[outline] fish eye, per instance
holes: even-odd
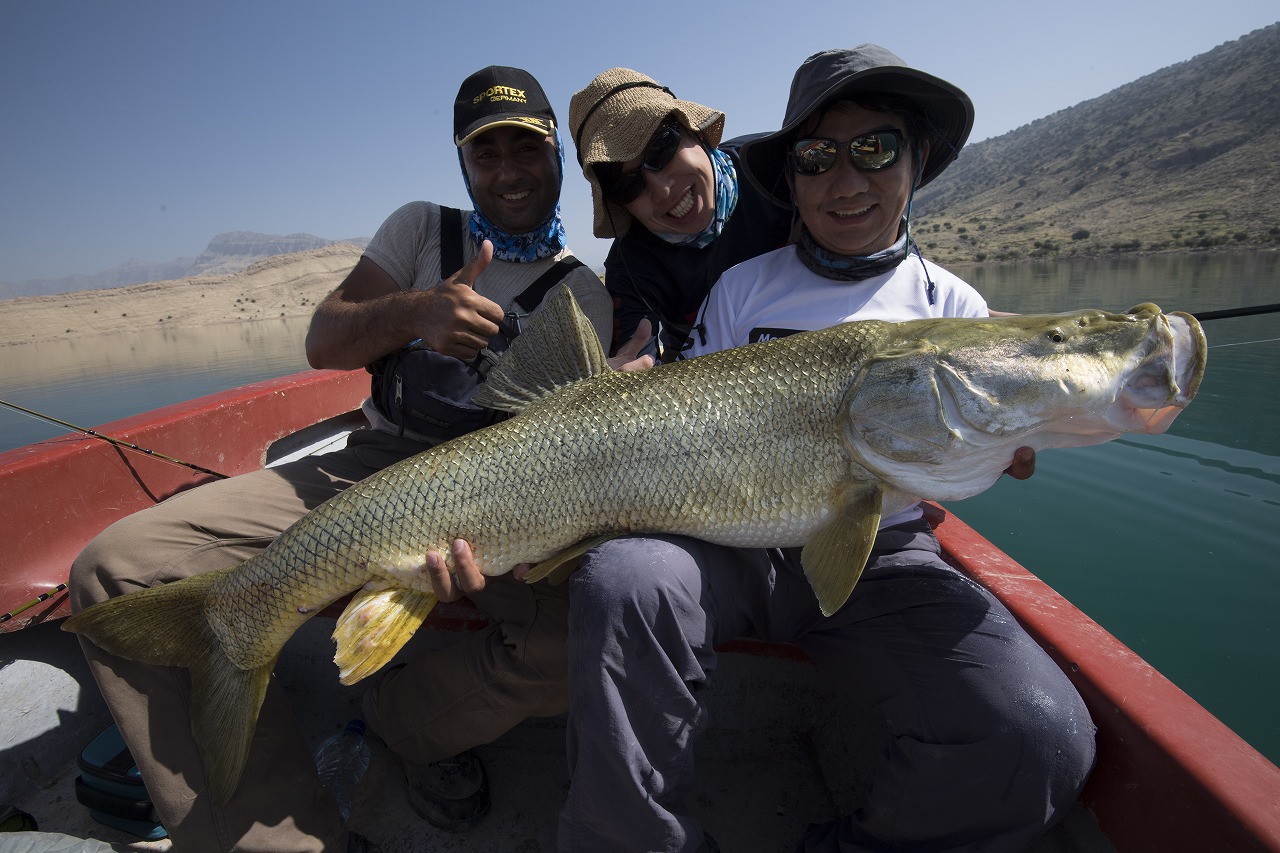
[[[1063,343],[1066,339],[1065,333],[1059,328],[1054,328],[1048,334],[1048,338],[1054,343]]]

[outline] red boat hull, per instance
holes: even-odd
[[[0,613],[10,613],[66,582],[71,562],[89,540],[114,521],[214,477],[88,436],[70,435],[0,453],[0,517],[5,519],[4,567],[0,574]],[[262,468],[270,445],[282,437],[358,407],[368,393],[369,379],[366,372],[309,371],[196,399],[95,427],[99,433],[228,475],[234,475]],[[68,615],[65,591],[0,623],[0,633]]]

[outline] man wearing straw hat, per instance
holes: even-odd
[[[808,828],[797,850],[1023,851],[1071,809],[1094,761],[1093,722],[1071,683],[996,598],[947,564],[919,505],[882,520],[870,559],[848,603],[824,617],[799,565],[799,549],[734,549],[677,536],[617,538],[588,552],[570,581],[568,745],[572,782],[560,822],[559,849],[698,853],[719,849],[693,812],[693,736],[707,720],[700,687],[715,671],[715,645],[741,635],[799,644],[852,702],[865,745],[854,764],[853,809],[844,818]],[[744,145],[740,160],[760,194],[795,207],[801,225],[796,243],[732,267],[711,290],[694,333],[689,356],[858,318],[986,316],[987,304],[972,287],[922,257],[908,235],[914,189],[935,178],[957,156],[973,123],[972,105],[964,92],[873,45],[814,54],[795,73],[782,129]],[[598,224],[612,214],[602,193],[596,196]]]
[[[566,283],[602,338],[611,331],[611,302],[599,279],[567,251],[559,206],[564,154],[554,113],[536,79],[522,69],[492,65],[466,78],[455,99],[453,140],[474,211],[456,211],[423,201],[409,203],[389,215],[350,274],[316,311],[307,339],[308,358],[314,367],[353,369],[369,365],[376,379],[364,408],[373,428],[354,432],[343,450],[200,486],[116,523],[89,544],[71,569],[72,604],[75,610],[128,591],[232,566],[256,554],[306,512],[373,472],[483,424],[492,414],[470,403],[488,362],[554,285]],[[405,760],[410,803],[425,819],[444,829],[463,830],[482,818],[489,808],[486,774],[469,747],[488,742],[528,716],[558,714],[565,706],[563,642],[566,592],[494,577],[484,590],[459,590],[445,575],[436,591],[447,601],[467,592],[491,618],[491,626],[444,650],[426,653],[391,671],[366,696],[364,711],[371,728]],[[240,786],[225,807],[213,803],[189,723],[187,681],[181,672],[120,659],[86,641],[81,646],[175,848],[186,853],[232,850],[277,853],[375,849],[361,836],[349,832],[329,793],[322,788],[279,684],[269,685]]]
[[[571,98],[569,126],[583,171],[592,188],[595,236],[616,238],[605,261],[606,285],[616,300],[614,341],[628,341],[643,318],[649,319],[669,357],[674,357],[685,342],[694,313],[719,275],[734,264],[786,244],[791,223],[791,208],[764,195],[743,178],[738,151],[745,138],[721,143],[725,114],[694,102],[682,100],[652,78],[627,68],[611,68],[598,75]]]

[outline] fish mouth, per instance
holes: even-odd
[[[1180,412],[1194,399],[1201,383],[1207,359],[1207,343],[1199,322],[1190,314],[1174,312],[1155,316],[1150,348],[1127,378],[1118,400],[1123,407],[1128,431],[1158,434],[1165,432]]]

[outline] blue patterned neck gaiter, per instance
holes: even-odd
[[[827,279],[858,282],[871,278],[893,269],[901,263],[907,255],[910,243],[905,227],[896,243],[889,248],[868,256],[846,256],[827,251],[817,244],[806,226],[802,226],[796,248],[797,258],[812,272]]]
[[[473,207],[469,223],[470,234],[477,246],[488,239],[494,247],[494,259],[518,263],[528,263],[557,255],[566,246],[566,234],[558,201],[549,218],[533,231],[522,234],[511,234],[500,229],[488,220],[475,202],[461,149],[457,150],[467,192]],[[557,199],[562,186],[564,166],[564,153],[558,127],[553,128],[558,158],[557,181]]]
[[[717,238],[736,207],[739,188],[737,172],[728,154],[718,149],[707,149],[705,145],[703,149],[708,151],[715,176],[716,210],[713,220],[705,230],[697,234],[657,233],[660,238],[669,243],[680,245],[687,245],[697,248],[705,247]]]

